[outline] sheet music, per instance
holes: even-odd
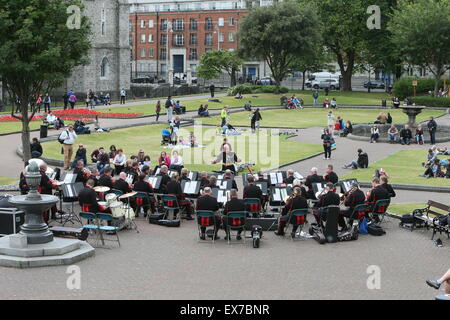
[[[276,173],[270,173],[270,180],[272,185],[274,185],[278,183],[277,181],[277,177]]]
[[[197,181],[189,181],[191,182],[186,182],[184,186],[184,193],[189,194],[196,194]]]
[[[279,188],[275,188],[274,191],[273,196],[273,200],[277,202],[280,201],[281,201],[281,193]]]
[[[154,175],[158,175],[160,172],[160,168],[157,168],[157,169]]]
[[[218,196],[217,201],[220,203],[226,203],[230,197],[230,191],[219,190],[218,192]]]
[[[304,178],[300,173],[296,172],[294,172],[294,178],[301,180],[305,179]]]
[[[73,182],[74,180],[73,178],[74,174],[70,173],[66,173],[65,177],[63,182],[66,184],[69,184]]]
[[[155,177],[148,177],[148,182],[153,188],[156,184],[157,178]]]
[[[216,186],[220,187],[219,188],[219,189],[224,190],[228,189],[227,188],[227,182],[226,180],[222,181],[217,180],[216,182]]]
[[[72,198],[74,198],[75,197],[74,190],[71,185],[68,185],[67,188],[69,197]]]
[[[277,175],[277,181],[278,179],[277,183],[283,183],[283,176],[281,172],[278,172]]]
[[[132,184],[133,180],[133,175],[129,174],[128,174],[126,179],[125,180],[128,184]]]
[[[288,195],[287,193],[287,189],[284,188],[280,190],[281,192],[281,201],[284,201]]]

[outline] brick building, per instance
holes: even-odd
[[[132,48],[132,77],[137,77],[145,75],[157,76],[165,79],[168,71],[172,69],[174,74],[182,78],[190,69],[194,77],[201,55],[207,51],[222,49],[235,51],[238,47],[237,34],[240,20],[244,17],[250,6],[259,5],[268,5],[273,1],[203,1],[181,0],[175,1],[131,0],[130,21],[130,44]],[[260,77],[265,76],[267,68],[264,63],[256,62],[245,62],[242,72],[245,76]]]

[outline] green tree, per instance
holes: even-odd
[[[237,71],[241,68],[243,62],[242,60],[235,51],[221,50],[211,50],[202,55],[197,71],[198,76],[207,80],[216,78],[225,71],[230,76],[231,86],[236,86],[236,75]]]
[[[435,86],[434,95],[436,96],[439,89],[439,82],[441,78],[450,67],[450,0],[399,0],[398,7],[393,13],[388,28],[392,34],[392,41],[397,47],[402,56],[408,62],[415,65],[426,67],[435,75]]]
[[[68,7],[74,5],[82,10],[83,6],[82,2],[78,0],[22,0],[18,1],[0,0],[0,62],[0,76],[6,89],[20,100],[21,106],[19,115],[14,114],[14,107],[11,115],[22,122],[22,141],[24,160],[30,159],[30,134],[29,123],[35,114],[36,108],[32,109],[29,114],[28,106],[37,94],[46,92],[61,85],[66,78],[70,76],[73,67],[87,62],[85,58],[90,48],[90,25],[86,17],[80,17],[79,25],[75,22],[75,28],[72,28],[71,19],[73,12],[67,12]]]
[[[285,1],[280,3],[276,3],[270,6],[260,7],[253,9],[249,13],[240,23],[239,37],[240,47],[245,57],[251,59],[261,59],[267,62],[278,90],[281,82],[289,72],[294,59],[315,51],[314,45],[320,42],[319,23],[318,18],[312,6],[306,3],[300,4],[293,1]]]
[[[307,55],[305,55],[295,58],[291,65],[292,69],[296,71],[300,71],[302,74],[302,90],[305,90],[305,86],[306,76],[307,73],[312,73],[319,72],[325,69],[333,69],[333,67],[330,63],[332,60],[330,56],[322,46],[318,45],[319,46],[315,47],[319,49],[317,51]]]

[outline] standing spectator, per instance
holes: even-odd
[[[436,121],[435,121],[433,116],[430,116],[429,121],[427,124],[428,129],[430,134],[430,141],[431,145],[434,145],[435,143],[435,134],[437,129],[437,125]]]
[[[160,100],[158,100],[155,108],[156,117],[156,121],[158,121],[160,115],[161,109],[161,105]]]
[[[228,114],[228,110],[227,105],[226,107],[225,105],[221,111],[221,127],[223,127],[227,122]]]
[[[88,94],[88,99],[89,105],[91,108],[91,109],[95,108],[95,95],[94,93],[90,88]]]
[[[61,134],[59,139],[63,140],[64,158],[64,169],[67,170],[70,168],[70,165],[73,152],[73,145],[75,141],[77,138],[77,134],[75,133],[73,125],[69,125],[67,130],[63,131]]]
[[[44,112],[50,112],[51,99],[48,93],[47,92],[43,100],[44,106]]]
[[[315,90],[315,93],[314,91],[312,95],[313,99],[313,104],[315,107],[318,101],[319,95],[319,94],[317,90]]]
[[[70,93],[69,98],[69,102],[72,110],[73,109],[75,108],[76,101],[77,103],[77,98],[74,92],[72,91],[68,92]]]
[[[64,95],[62,97],[64,104],[64,109],[65,111],[68,107],[69,101],[69,97],[67,93],[64,93]]]
[[[373,125],[375,126],[372,126],[371,130],[371,134],[370,143],[377,143],[377,141],[379,138],[379,129],[377,125]]]
[[[33,138],[32,141],[32,143],[30,145],[31,157],[34,158],[38,158],[43,154],[43,150],[41,145],[37,138]]]
[[[171,123],[173,114],[173,109],[174,103],[171,96],[168,96],[168,97],[166,101],[165,106],[167,114],[167,119],[168,123]]]
[[[394,124],[393,123],[389,129],[388,128],[389,143],[394,143],[398,140],[397,139],[399,133],[398,130]]]
[[[416,127],[415,138],[417,144],[423,145],[423,130],[421,125],[418,125],[417,129]]]
[[[329,92],[329,88],[327,87],[325,87],[325,95],[328,96]]]
[[[329,112],[327,116],[327,124],[329,132],[332,134],[336,120],[336,119],[332,111],[329,111]]]
[[[125,89],[122,88],[120,91],[120,104],[125,104],[126,98],[126,93]]]
[[[409,145],[412,138],[412,134],[411,130],[410,130],[408,125],[406,124],[402,129],[400,132],[400,140],[402,145],[406,145],[405,144]]]
[[[252,133],[255,133],[257,127],[259,130],[259,124],[261,119],[262,121],[262,117],[259,111],[259,108],[257,108],[253,113],[252,117],[251,118],[251,125]]]
[[[214,97],[215,89],[215,88],[214,84],[211,84],[209,88],[211,95],[212,99]]]
[[[321,136],[322,141],[323,139],[324,157],[325,160],[330,159],[331,159],[331,151],[332,145],[334,142],[334,140],[328,128],[326,128],[323,130],[323,134]]]

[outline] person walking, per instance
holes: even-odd
[[[318,101],[319,95],[319,94],[317,90],[315,90],[315,93],[314,91],[312,95],[313,99],[313,104],[315,107]]]
[[[49,113],[50,111],[51,99],[48,93],[47,92],[43,100],[44,106],[44,111],[45,113]]]
[[[221,127],[223,127],[227,122],[228,113],[227,106],[224,106],[222,110],[221,111]]]
[[[161,109],[161,105],[160,100],[158,100],[155,108],[156,116],[156,121],[158,121],[160,115]]]
[[[215,91],[215,87],[214,84],[211,84],[209,88],[211,94],[211,98],[215,97],[214,96]]]
[[[120,92],[120,104],[125,104],[126,98],[126,93],[125,89],[121,89]]]
[[[67,170],[70,168],[70,165],[73,152],[73,143],[74,145],[76,138],[77,140],[77,134],[75,133],[73,125],[69,125],[67,130],[63,131],[58,139],[63,141],[64,159],[64,169]]]
[[[325,128],[322,133],[321,138],[323,140],[324,156],[324,160],[328,160],[331,159],[331,153],[332,145],[334,142],[334,140],[328,128]]]
[[[251,125],[252,133],[255,133],[256,129],[256,126],[259,130],[259,121],[262,120],[262,117],[259,111],[259,108],[257,108],[253,113],[252,117],[251,118]]]
[[[170,123],[172,122],[173,112],[174,103],[171,96],[168,96],[167,100],[166,101],[165,106],[167,114],[167,122]]]
[[[435,121],[433,116],[430,116],[429,121],[427,124],[428,129],[430,134],[430,144],[433,145],[435,144],[435,134],[437,129],[437,125],[436,121]]]

